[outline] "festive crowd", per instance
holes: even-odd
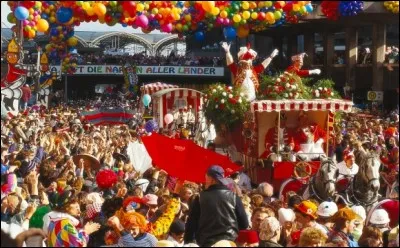
[[[338,205],[332,201],[319,202],[312,199],[306,199],[292,191],[281,199],[276,196],[272,185],[267,181],[255,186],[243,169],[226,179],[224,170],[219,165],[210,165],[207,171],[204,184],[196,184],[173,178],[155,165],[146,171],[136,171],[128,147],[141,142],[141,137],[147,135],[142,121],[134,125],[106,126],[93,126],[79,117],[80,110],[87,104],[77,102],[70,106],[36,111],[29,109],[15,117],[3,119],[1,123],[1,230],[1,247],[31,246],[37,243],[50,247],[195,247],[199,246],[228,247],[399,247],[398,221],[390,218],[391,214],[382,209],[375,210],[367,223],[367,210],[361,206],[350,207]],[[329,155],[337,162],[348,159],[344,151],[350,149],[356,154],[361,151],[374,151],[379,153],[383,165],[381,190],[383,196],[387,186],[395,183],[398,176],[399,154],[398,113],[393,112],[385,116],[368,118],[366,114],[349,114],[342,116],[342,121],[335,129],[335,138]],[[398,200],[398,188],[388,197]],[[194,139],[187,135],[175,135],[175,138]],[[211,142],[206,147],[215,151],[215,144]],[[160,130],[160,134],[167,135],[171,133]],[[234,162],[243,168],[242,161]]]

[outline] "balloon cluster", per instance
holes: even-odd
[[[35,37],[37,32],[46,32],[49,28],[49,24],[46,20],[42,18],[42,1],[23,1],[18,5],[13,1],[9,1],[8,4],[12,11],[8,14],[7,19],[10,23],[15,24],[19,21],[21,21],[23,28],[23,33],[25,38],[32,39]]]
[[[339,5],[339,11],[341,16],[355,16],[359,14],[359,13],[363,11],[364,4],[363,1],[341,1]]]
[[[359,13],[363,11],[364,4],[363,1],[322,1],[321,6],[321,10],[324,15],[329,19],[332,20],[336,20],[341,16],[355,16],[359,14]]]
[[[75,73],[76,72],[77,62],[76,64],[76,59],[71,53],[67,53],[65,57],[63,58],[61,66],[62,70],[63,73],[67,73],[71,75]]]
[[[152,133],[152,132],[157,130],[158,129],[158,125],[156,121],[152,120],[148,120],[150,121],[147,121],[145,125],[145,129],[147,133]]]
[[[246,37],[250,31],[258,31],[281,25],[286,22],[297,23],[300,18],[313,11],[311,1],[25,1],[21,2],[21,6],[17,6],[17,2],[8,2],[12,6],[13,16],[24,18],[31,18],[27,13],[32,13],[32,17],[40,16],[36,19],[43,19],[51,24],[55,24],[70,27],[79,26],[81,22],[99,22],[112,26],[119,24],[126,27],[140,28],[145,34],[155,30],[159,30],[165,33],[175,33],[181,36],[194,35],[197,41],[205,40],[205,33],[215,27],[224,27],[225,38],[230,39],[237,36],[241,38]],[[38,27],[37,20],[29,26]],[[24,10],[15,10],[25,4]],[[40,23],[41,29],[45,31],[45,25]],[[25,37],[34,37],[33,32],[30,36],[26,33]]]
[[[395,14],[398,14],[399,12],[399,1],[385,1],[384,3],[384,7],[389,11]]]
[[[327,19],[332,20],[338,20],[339,16],[339,12],[338,10],[340,2],[338,1],[322,1],[321,6],[321,10],[324,15]]]

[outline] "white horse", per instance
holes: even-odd
[[[375,203],[379,200],[380,178],[380,172],[379,172],[381,164],[379,159],[376,155],[372,154],[366,154],[363,158],[359,166],[359,172],[355,175],[350,184],[350,186],[341,197],[347,205],[361,205],[368,209]]]

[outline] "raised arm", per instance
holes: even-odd
[[[233,64],[234,60],[233,62],[233,58],[230,52],[230,44],[229,44],[225,42],[222,43],[222,48],[223,48],[226,54],[226,61],[228,66],[232,64]]]

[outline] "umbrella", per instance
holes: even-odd
[[[97,158],[91,155],[87,154],[81,154],[73,156],[73,160],[76,165],[79,165],[81,159],[85,160],[84,161],[84,166],[86,169],[90,169],[98,171],[100,168],[100,163]]]
[[[232,162],[227,156],[224,156],[196,145],[196,144],[189,140],[181,140],[173,139],[154,133],[150,136],[142,137],[142,140],[154,164],[159,168],[167,172],[171,176],[176,177],[180,179],[197,183],[205,183],[205,175],[208,168],[213,165],[218,165],[225,169],[225,176],[229,176],[240,169],[240,167]]]

